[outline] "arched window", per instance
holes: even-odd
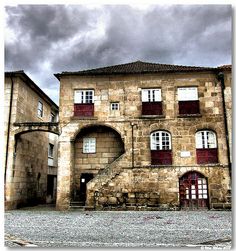
[[[152,133],[151,132],[150,138],[151,158],[151,164],[154,165],[170,165],[172,164],[172,160],[171,141],[171,136],[169,132],[163,131],[156,131]]]
[[[216,136],[215,132],[214,132],[210,130],[200,130],[202,131],[198,131],[195,136],[196,140],[196,147],[197,163],[200,164],[214,163],[218,163],[218,156],[217,151],[218,153]]]

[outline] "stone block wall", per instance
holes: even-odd
[[[111,163],[121,155],[124,151],[123,140],[119,137],[121,136],[109,127],[103,127],[99,126],[97,127],[92,127],[84,132],[77,135],[75,142],[75,160],[74,173],[75,189],[79,189],[81,173],[92,173],[95,175],[100,171],[104,169],[107,165]],[[83,153],[83,138],[96,138],[96,153]]]
[[[118,175],[104,185],[95,196],[96,205],[95,206],[96,209],[114,209],[114,208],[127,210],[128,209],[142,210],[155,209],[159,210],[163,209],[176,210],[180,209],[179,200],[179,179],[186,171],[190,171],[194,168],[176,167],[168,166],[170,167],[154,168],[151,167],[147,168],[143,168],[125,169]],[[223,204],[227,203],[226,196],[227,198],[228,173],[228,169],[220,166],[210,167],[211,166],[203,167],[196,166],[194,170],[200,172],[206,176],[208,180],[208,188],[210,208],[211,208],[216,204]]]
[[[99,174],[87,184],[88,194],[87,205],[93,207],[95,198],[98,208],[107,205],[121,205],[123,200],[128,200],[127,204],[133,204],[130,202],[138,199],[138,204],[152,203],[159,206],[176,208],[179,204],[179,191],[178,184],[179,176],[191,170],[203,173],[209,182],[210,202],[213,197],[220,203],[226,202],[226,192],[229,185],[228,164],[222,103],[221,89],[215,73],[205,72],[194,72],[192,73],[146,74],[107,76],[63,76],[60,80],[60,123],[62,131],[59,141],[64,145],[68,142],[75,142],[76,134],[85,127],[100,125],[112,128],[118,132],[124,143],[125,152],[121,160],[111,166],[107,166],[108,173]],[[75,148],[72,143],[69,153],[63,152],[65,148],[59,147],[59,155],[64,158],[63,165],[59,163],[59,170],[66,168],[66,177],[60,177],[59,191],[57,205],[59,209],[69,209],[70,194],[73,189],[73,176],[75,169],[82,170],[83,160],[76,160],[74,154]],[[172,166],[151,166],[150,134],[157,130],[165,130],[171,134],[172,154]],[[217,136],[217,147],[219,163],[210,165],[198,165],[196,159],[196,142],[195,135],[197,130],[213,130]],[[200,115],[188,116],[179,115],[178,108],[177,87],[193,86],[198,87],[198,94],[200,106]],[[162,98],[163,116],[145,116],[141,114],[142,107],[141,94],[142,88],[162,88]],[[94,117],[88,118],[75,117],[73,112],[74,102],[74,91],[79,89],[93,89],[95,94],[94,99]],[[119,102],[121,108],[117,114],[110,112],[110,102]],[[63,185],[71,190],[63,193],[62,189]],[[132,139],[132,130],[131,123],[135,124]],[[132,158],[134,158],[134,168],[132,168]],[[214,197],[216,192],[218,188],[218,196]],[[223,172],[223,177],[217,174]],[[182,152],[187,152],[186,157]],[[100,194],[96,199],[95,194]],[[220,185],[217,189],[215,184]],[[132,142],[134,147],[132,150]]]
[[[16,128],[13,124],[16,122],[49,122],[52,110],[51,105],[47,102],[31,88],[18,76],[13,76],[14,87],[12,108],[10,125],[9,144],[8,149],[3,148],[8,152],[5,187],[5,209],[14,209],[23,206],[46,201],[48,165],[48,155],[49,133],[45,132],[34,132],[18,135],[15,141],[15,136]],[[6,76],[4,89],[5,93],[5,99],[4,101],[5,107],[4,115],[5,145],[7,141],[9,110],[10,105],[11,79]],[[37,116],[37,111],[38,101],[43,102],[43,117],[41,118]],[[4,156],[6,157],[6,151]]]

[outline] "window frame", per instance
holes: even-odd
[[[50,143],[49,142],[48,149],[48,158],[49,158],[53,159],[54,157],[54,144]]]
[[[85,89],[87,90],[77,89],[79,90],[74,90],[74,104],[94,104],[94,90],[92,89]]]
[[[216,133],[214,131],[210,130],[201,130],[197,132],[196,132],[195,136],[196,144],[196,149],[216,149],[217,147],[217,140]],[[210,139],[209,140],[209,135],[211,135],[212,139]],[[209,141],[211,140],[211,142]]]
[[[177,87],[177,95],[178,101],[197,101],[199,100],[198,93],[198,87],[194,86],[188,86],[186,87]]]
[[[92,137],[87,137],[83,138],[83,153],[85,154],[89,154],[96,153],[96,138]]]
[[[120,110],[120,106],[119,102],[111,102],[110,105],[110,110],[113,111],[119,111]],[[114,109],[114,106],[118,107],[116,108],[118,109]]]
[[[142,89],[141,92],[141,96],[142,102],[162,102],[162,95],[161,88],[149,88],[145,89]]]
[[[155,131],[150,134],[150,146],[151,150],[172,150],[171,138],[171,134],[169,132],[162,130],[157,130],[159,131]],[[156,142],[154,142],[158,140],[153,138],[153,136],[156,134],[158,134],[159,140],[159,144]],[[164,141],[163,139],[162,137],[164,137]],[[161,135],[164,134],[166,135]],[[166,144],[163,144],[164,143]]]
[[[37,112],[37,116],[41,118],[43,117],[43,102],[39,100],[38,103]]]

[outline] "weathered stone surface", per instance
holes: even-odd
[[[71,191],[77,186],[80,175],[83,171],[92,172],[95,176],[87,185],[87,193],[86,204],[92,206],[94,202],[94,193],[97,189],[100,193],[98,203],[102,204],[108,198],[117,198],[112,200],[117,203],[121,202],[133,207],[137,204],[144,206],[149,203],[160,208],[178,208],[180,204],[179,199],[179,179],[188,172],[195,171],[205,176],[208,182],[209,205],[211,209],[211,196],[217,199],[219,203],[224,203],[230,183],[228,168],[227,150],[221,90],[220,83],[215,72],[193,72],[191,73],[145,74],[134,75],[84,76],[73,75],[61,77],[60,118],[60,123],[62,130],[61,141],[72,141],[77,142],[70,152],[72,166],[62,166],[75,175],[70,187]],[[150,135],[155,130],[166,130],[171,134],[172,156],[172,165],[166,166],[151,166]],[[212,130],[217,134],[218,154],[218,163],[206,165],[197,164],[195,133],[204,129]],[[194,86],[198,87],[198,94],[200,106],[200,116],[179,116],[178,111],[178,104],[177,87]],[[95,93],[94,112],[94,118],[73,118],[73,105],[74,99],[73,94],[75,89],[93,89]],[[142,116],[141,112],[142,106],[141,92],[143,88],[161,88],[162,94],[163,116]],[[79,131],[89,127],[94,129],[89,132],[99,140],[99,136],[94,128],[101,125],[106,128],[96,154],[92,159],[77,150],[82,148],[77,137]],[[114,135],[116,131],[124,144],[124,154],[120,156],[119,151],[114,140],[106,141],[106,134],[113,130]],[[231,124],[230,106],[231,98],[229,89],[231,78],[227,76],[225,94],[227,98],[227,118]],[[116,113],[110,111],[110,102],[119,102],[120,110]],[[180,155],[183,151],[188,152],[187,158]],[[66,152],[60,152],[61,158],[66,158]],[[133,128],[133,139],[131,121],[135,124]],[[142,194],[137,195],[136,191]],[[119,193],[123,193],[122,198]]]
[[[4,104],[5,108],[4,113],[4,132],[5,142],[7,142],[8,129],[9,129],[9,142],[8,149],[4,148],[4,165],[6,162],[5,201],[5,209],[13,209],[24,206],[55,200],[56,194],[56,183],[54,186],[49,199],[47,187],[48,182],[47,177],[49,175],[57,176],[57,140],[58,136],[45,132],[37,132],[37,131],[20,134],[23,131],[14,123],[33,122],[40,124],[42,122],[50,122],[51,112],[57,117],[58,107],[53,104],[45,95],[42,91],[37,91],[30,81],[26,80],[25,73],[12,73],[13,87],[13,97],[10,126],[8,127],[10,107],[11,87],[11,78],[7,74],[5,78],[4,93],[5,97]],[[48,158],[48,151],[49,143],[54,144],[54,152],[49,165]],[[43,105],[43,116],[39,117],[37,113],[39,100]]]

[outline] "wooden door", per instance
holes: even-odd
[[[208,190],[207,179],[201,174],[197,172],[188,172],[180,178],[179,182],[180,196],[180,205],[182,209],[190,209],[194,210],[195,209],[207,209],[209,205],[208,194]]]

